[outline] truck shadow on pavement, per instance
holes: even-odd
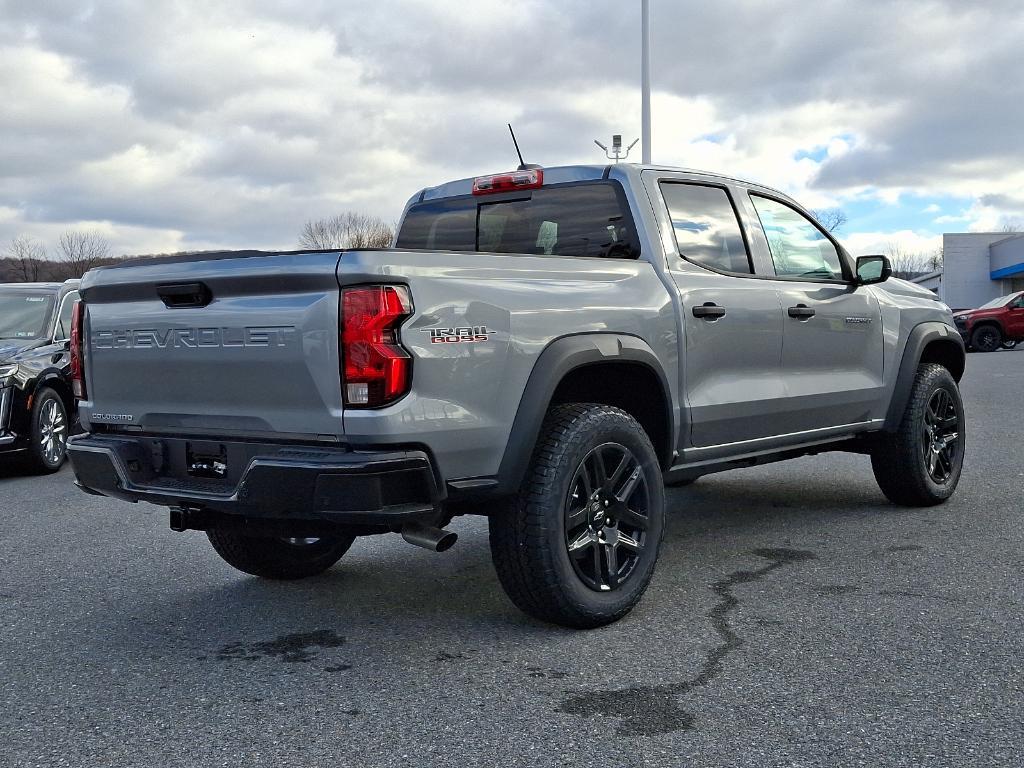
[[[651,736],[695,728],[695,717],[681,701],[686,695],[709,685],[723,670],[730,654],[747,644],[733,622],[741,602],[734,589],[769,577],[777,571],[796,569],[821,555],[788,545],[794,532],[766,522],[795,520],[795,526],[820,517],[834,527],[851,520],[897,513],[869,483],[814,480],[800,483],[736,476],[668,491],[669,516],[658,576],[641,608],[615,626],[583,634],[538,623],[520,614],[504,597],[490,563],[485,521],[467,517],[454,523],[462,541],[448,556],[422,552],[393,539],[359,541],[348,556],[324,575],[296,582],[272,582],[244,577],[221,564],[198,533],[188,546],[196,548],[190,585],[172,595],[150,588],[107,630],[132,636],[125,646],[156,648],[183,663],[213,665],[228,675],[223,665],[269,675],[277,665],[319,673],[375,673],[386,666],[394,676],[411,675],[418,664],[468,660],[493,665],[512,664],[506,671],[545,687],[555,712],[578,717],[611,719],[621,734]],[[565,690],[556,681],[571,675],[585,679],[587,671],[563,660],[559,670],[537,667],[537,654],[571,645],[577,650],[600,646],[605,632],[646,632],[652,625],[695,621],[700,615],[714,642],[693,642],[692,661],[680,665],[664,684]],[[714,603],[682,617],[664,602],[677,592],[657,588],[661,575],[689,571],[681,598],[694,605],[706,605],[709,588]],[[725,563],[745,565],[724,575],[687,562],[695,547]]]
[[[548,635],[554,632],[576,633],[539,623],[518,612],[504,597],[490,562],[485,521],[473,517],[455,522],[461,541],[449,554],[435,555],[398,542],[397,536],[367,540],[366,546],[357,542],[354,551],[324,575],[293,582],[265,581],[237,574],[210,554],[209,564],[197,564],[197,571],[209,573],[211,582],[218,581],[217,573],[229,574],[227,580],[186,594],[181,603],[168,608],[183,615],[215,615],[220,627],[249,616],[253,605],[259,605],[272,624],[291,626],[301,617],[315,615],[333,626],[418,621],[426,632],[440,624],[471,622],[474,629],[488,626],[505,632]],[[725,532],[737,537],[764,528],[765,521],[783,518],[823,518],[832,521],[850,516],[890,515],[895,512],[873,488],[841,486],[801,487],[796,501],[793,487],[783,483],[765,487],[763,482],[743,480],[669,491],[669,511],[659,573],[685,564],[688,548],[679,541],[698,540],[706,545]],[[781,556],[766,572],[801,558]],[[196,539],[191,545],[205,552],[201,534],[189,534]],[[785,552],[767,547],[754,549],[752,553]],[[361,546],[374,550],[370,553],[357,549]]]

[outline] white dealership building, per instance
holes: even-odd
[[[992,299],[1018,291],[1024,291],[1024,233],[948,233],[943,235],[943,270],[918,277],[912,281],[936,292],[943,301],[954,309],[978,307]]]

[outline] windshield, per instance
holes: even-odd
[[[1017,294],[1011,294],[995,299],[994,299],[983,305],[978,309],[988,309],[1001,307],[1006,305]]]
[[[46,333],[55,299],[54,295],[19,291],[0,291],[0,339],[34,340],[43,337]]]

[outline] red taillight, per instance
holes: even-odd
[[[86,398],[86,391],[84,371],[83,344],[84,304],[80,300],[75,302],[73,309],[70,338],[70,364],[73,393],[76,399],[82,400]]]
[[[345,405],[357,407],[377,407],[394,401],[407,392],[411,381],[411,358],[398,342],[398,330],[403,321],[412,314],[412,303],[409,291],[405,286],[377,285],[342,289],[340,325],[343,394]]]
[[[514,190],[540,188],[543,184],[543,169],[528,169],[487,176],[478,177],[473,180],[472,194],[479,195],[496,193]]]

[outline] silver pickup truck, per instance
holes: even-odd
[[[501,582],[514,604],[539,619],[574,627],[595,627],[621,618],[638,602],[652,576],[666,523],[664,485],[690,483],[700,475],[827,451],[869,453],[879,487],[897,505],[932,505],[947,499],[958,485],[964,454],[964,412],[957,385],[965,366],[964,347],[949,310],[929,292],[892,277],[884,256],[853,258],[802,207],[776,190],[710,173],[622,164],[613,166],[532,167],[425,188],[407,203],[393,249],[209,253],[100,268],[86,274],[74,320],[72,365],[84,433],[68,446],[78,484],[85,492],[167,506],[174,530],[203,530],[224,560],[244,572],[268,578],[299,578],[321,572],[336,563],[357,536],[392,532],[439,552],[456,538],[444,528],[456,514],[488,515],[493,559]]]

